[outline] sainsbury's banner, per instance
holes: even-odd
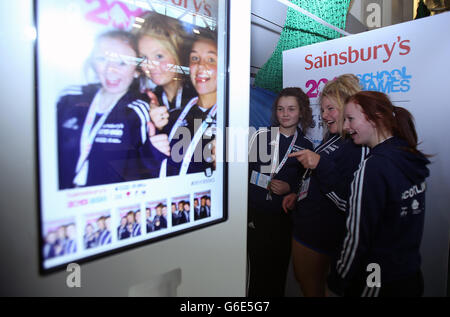
[[[302,88],[310,98],[317,125],[310,134],[316,144],[320,143],[322,132],[318,102],[319,93],[327,81],[345,73],[352,73],[358,76],[364,90],[375,90],[388,94],[396,105],[404,106],[414,112],[416,107],[421,111],[429,102],[430,94],[434,94],[433,98],[438,98],[436,89],[441,85],[445,86],[445,79],[448,73],[448,65],[443,64],[448,57],[449,42],[441,38],[441,32],[450,26],[449,13],[424,19],[396,25],[335,40],[324,42],[309,46],[285,51],[283,57],[283,87],[298,86]]]
[[[446,268],[447,263],[449,214],[445,206],[450,205],[449,191],[450,170],[444,164],[450,157],[450,146],[446,140],[449,111],[450,39],[443,33],[450,29],[450,12],[438,15],[325,42],[283,52],[283,87],[300,86],[310,98],[316,126],[308,133],[316,145],[320,143],[323,135],[323,128],[320,117],[319,95],[326,82],[344,73],[353,73],[358,77],[364,90],[380,91],[389,95],[394,104],[408,109],[415,118],[420,144],[420,149],[426,153],[433,154],[431,169],[431,176],[428,181],[427,208],[428,212],[423,246],[424,254],[432,249],[439,250],[434,254],[430,254],[431,259],[424,258],[425,265],[429,260],[429,272],[442,270],[437,265]],[[431,239],[431,231],[435,239],[439,236],[442,245]]]

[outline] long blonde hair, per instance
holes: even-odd
[[[358,77],[353,74],[344,74],[331,81],[327,82],[322,91],[319,100],[321,105],[324,97],[330,98],[335,101],[339,111],[340,115],[338,126],[338,131],[342,136],[343,130],[344,112],[344,108],[346,99],[362,90]]]

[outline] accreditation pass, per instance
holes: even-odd
[[[254,170],[253,169],[250,179],[250,183],[256,185],[265,189],[267,189],[268,186],[270,182],[271,178],[269,175],[267,175],[257,172]]]

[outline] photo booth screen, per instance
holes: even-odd
[[[153,1],[121,0],[35,0],[37,38],[36,55],[37,123],[39,166],[41,273],[62,269],[69,263],[77,263],[167,238],[227,220],[227,212],[224,208],[226,182],[224,152],[226,119],[227,2],[215,0]]]

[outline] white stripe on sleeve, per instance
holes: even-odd
[[[367,161],[367,160],[361,163],[360,167],[355,174],[355,177],[351,185],[350,203],[349,214],[347,221],[347,228],[348,230],[346,238],[344,242],[344,247],[341,253],[341,257],[337,263],[337,270],[341,277],[345,278],[353,262],[359,242],[360,219],[361,209],[361,203],[363,188],[364,174]]]
[[[150,116],[149,112],[150,108],[148,104],[148,103],[145,102],[141,100],[135,100],[134,102],[133,100],[133,105],[134,105],[138,106],[145,118],[147,122],[150,121]]]
[[[129,104],[128,107],[134,110],[137,115],[140,119],[141,123],[141,136],[142,144],[144,144],[147,138],[147,123],[148,121],[146,120],[145,111],[142,110],[143,106],[138,104],[137,105],[133,103],[134,104]]]
[[[333,201],[333,202],[340,210],[345,212],[346,210],[346,201],[341,199],[333,192],[327,194],[326,195],[329,199]]]

